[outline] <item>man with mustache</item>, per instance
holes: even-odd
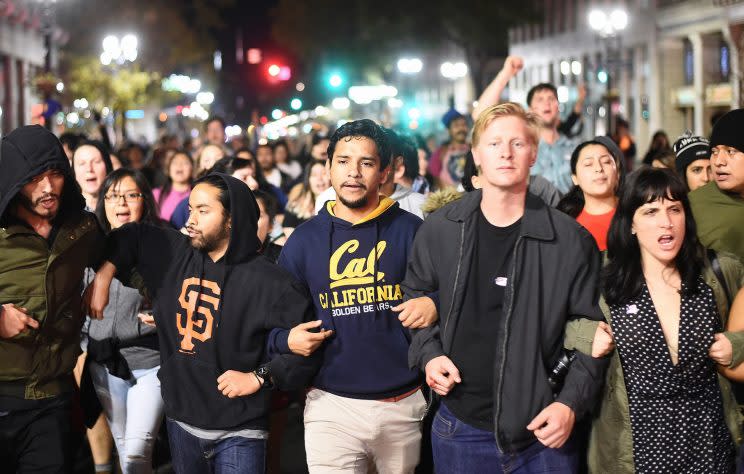
[[[717,251],[734,253],[739,259],[744,259],[744,184],[744,135],[741,130],[744,123],[744,109],[738,109],[729,112],[719,119],[713,128],[710,140],[710,163],[713,174],[712,181],[690,193],[690,202],[697,226],[698,236],[702,244]]]
[[[0,150],[0,346],[0,465],[8,472],[71,472],[72,404],[74,382],[72,374],[80,349],[80,331],[83,320],[81,287],[85,267],[95,267],[102,244],[102,234],[93,214],[84,211],[85,203],[59,140],[42,126],[22,126],[3,138]]]
[[[338,197],[326,203],[319,214],[297,228],[285,244],[279,261],[311,294],[318,320],[272,334],[270,346],[280,352],[306,355],[322,346],[322,364],[307,395],[304,417],[306,454],[310,473],[347,472],[378,472],[402,474],[412,473],[418,462],[421,439],[421,422],[426,408],[419,371],[406,364],[410,338],[407,328],[431,324],[437,315],[434,301],[426,294],[403,303],[401,287],[410,250],[421,219],[401,209],[398,203],[380,193],[390,171],[391,149],[385,131],[368,118],[344,124],[332,135],[328,150],[331,183]]]
[[[469,130],[467,119],[454,109],[450,109],[442,118],[442,122],[447,129],[449,136],[449,140],[433,153],[429,165],[429,169],[432,175],[437,178],[441,187],[450,186],[457,186],[462,178],[464,171],[465,157],[470,150],[470,146],[467,141]]]

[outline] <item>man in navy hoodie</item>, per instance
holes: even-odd
[[[413,327],[411,320],[436,316],[435,303],[426,295],[404,304],[400,284],[405,274],[406,264],[415,234],[421,223],[419,218],[399,208],[397,203],[379,194],[380,186],[388,176],[391,151],[383,130],[370,120],[358,120],[341,126],[332,137],[329,148],[331,183],[339,199],[326,203],[317,216],[297,228],[284,247],[279,263],[308,288],[314,303],[317,316],[325,330],[315,335],[317,341],[325,339],[322,365],[308,394],[304,416],[307,459],[310,473],[345,472],[364,472],[373,464],[380,473],[411,473],[419,461],[420,423],[426,410],[419,371],[408,368],[406,360],[410,337],[405,325]],[[275,346],[283,352],[307,353],[301,342],[307,335],[306,326],[276,334]]]
[[[108,239],[107,261],[98,272],[86,295],[91,316],[100,317],[108,301],[108,288],[114,275],[124,279],[133,270],[143,277],[145,288],[155,303],[154,314],[158,329],[161,358],[160,380],[168,426],[174,470],[180,473],[224,472],[227,467],[235,472],[264,473],[270,389],[273,384],[281,389],[297,389],[307,384],[317,369],[319,359],[289,354],[276,356],[266,363],[266,339],[271,329],[297,326],[312,314],[306,291],[286,272],[258,253],[261,246],[256,234],[259,209],[249,188],[239,180],[216,172],[198,180],[189,198],[190,216],[187,223],[188,237],[175,230],[139,224],[129,224],[111,233]]]

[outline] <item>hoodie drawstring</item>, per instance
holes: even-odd
[[[332,326],[330,329],[336,330],[335,324],[335,320],[333,316],[332,302],[331,293],[332,295],[330,272],[330,257],[328,260],[328,287],[326,295],[328,313],[330,314],[329,320]],[[332,216],[329,220],[330,227],[328,247],[329,251],[328,256],[332,255],[334,251],[333,248],[333,239],[335,228]]]

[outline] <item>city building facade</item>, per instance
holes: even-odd
[[[628,120],[641,153],[656,131],[664,129],[672,140],[688,128],[699,134],[710,134],[712,118],[718,113],[740,105],[742,80],[739,65],[744,17],[744,0],[627,0],[617,3],[603,3],[587,0],[545,0],[544,22],[538,24],[517,26],[509,31],[510,54],[523,56],[525,68],[510,84],[509,99],[525,102],[527,90],[538,82],[550,82],[558,86],[562,107],[566,110],[577,96],[577,85],[586,84],[588,94],[584,109],[585,136],[609,133],[618,116]],[[600,8],[608,17],[621,8],[626,14],[626,25],[609,33],[590,27],[590,12]]]

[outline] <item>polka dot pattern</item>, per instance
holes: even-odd
[[[700,278],[696,292],[686,292],[684,286],[681,301],[677,366],[673,364],[662,328],[647,287],[644,285],[641,295],[630,303],[611,307],[612,325],[620,358],[628,396],[635,466],[638,473],[729,473],[732,467],[734,447],[724,419],[721,392],[718,384],[715,363],[707,356],[716,332],[721,332],[721,324],[712,291]]]

